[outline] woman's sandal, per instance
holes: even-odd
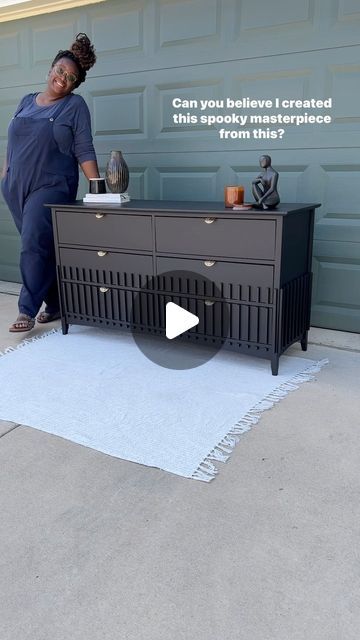
[[[24,332],[29,331],[34,328],[35,324],[35,319],[25,314],[19,314],[19,315],[15,322],[10,326],[9,331],[12,332]]]
[[[37,317],[37,322],[40,323],[47,323],[52,322],[61,318],[61,315],[59,311],[58,312],[50,313],[45,311],[41,311]]]

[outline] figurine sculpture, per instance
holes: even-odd
[[[278,172],[273,169],[271,165],[271,157],[267,155],[260,156],[259,162],[264,171],[257,176],[252,182],[252,192],[256,202],[253,208],[271,209],[275,208],[280,202],[280,198],[277,189],[278,178],[279,176]]]

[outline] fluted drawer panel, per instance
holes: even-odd
[[[173,295],[163,295],[157,292],[142,292],[113,288],[105,288],[88,284],[82,284],[71,282],[62,282],[63,297],[66,303],[66,316],[68,320],[92,324],[116,326],[138,330],[144,328],[156,333],[165,333],[166,303],[173,302],[199,317],[199,324],[187,332],[182,338],[186,339],[196,335],[210,341],[214,338],[232,340],[248,344],[269,347],[271,337],[273,311],[271,307],[243,304],[227,303],[216,301],[209,307],[204,300]]]
[[[121,322],[130,324],[132,316],[132,306],[137,292],[123,289],[102,287],[91,284],[80,284],[76,282],[68,282],[66,281],[62,283],[63,298],[66,306],[66,315],[70,319],[92,322],[106,321]]]
[[[165,331],[166,302],[173,302],[182,308],[199,317],[199,323],[184,335],[185,340],[191,334],[213,338],[233,340],[258,345],[269,346],[271,338],[273,311],[272,306],[233,303],[229,303],[216,300],[210,305],[208,300],[183,296],[154,294],[155,326]]]
[[[267,303],[272,303],[273,287],[273,265],[249,264],[238,262],[227,262],[216,260],[211,260],[212,266],[206,266],[205,260],[158,257],[156,266],[158,275],[168,272],[179,271],[185,272],[184,276],[172,277],[170,283],[170,276],[164,279],[164,283],[159,282],[157,286],[162,289],[170,289],[175,292],[218,297],[237,300],[249,300]],[[185,276],[187,272],[194,274],[194,278]]]
[[[273,259],[275,254],[276,220],[223,219],[209,214],[209,218],[160,217],[156,217],[156,247],[158,252],[229,257],[234,258]]]
[[[142,216],[107,213],[103,210],[97,212],[94,208],[93,212],[60,211],[56,215],[56,220],[59,244],[76,244],[80,245],[124,249],[141,250],[152,250],[152,235],[151,216]]]

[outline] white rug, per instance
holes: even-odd
[[[271,376],[270,362],[222,350],[203,366],[187,370],[170,370],[154,364],[139,351],[131,335],[98,329],[72,326],[67,336],[56,330],[31,340],[24,341],[17,349],[8,348],[0,359],[0,418],[51,433],[110,455],[168,471],[186,477],[204,481],[210,480],[218,473],[213,461],[226,461],[240,436],[259,420],[262,411],[271,407],[300,383],[310,380],[326,361],[316,362],[302,358],[281,356],[278,377]],[[167,349],[166,340],[153,339],[159,343],[159,349]]]

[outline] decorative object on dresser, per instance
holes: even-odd
[[[244,202],[244,187],[239,185],[240,186],[224,186],[224,199],[225,207],[229,208],[235,205],[242,205]]]
[[[106,167],[105,177],[108,188],[111,193],[122,193],[127,190],[129,182],[129,170],[121,151],[111,151],[110,158]]]
[[[271,360],[273,375],[278,374],[279,356],[292,344],[299,341],[303,350],[307,350],[307,335],[310,324],[311,269],[314,211],[320,204],[283,204],[280,209],[270,211],[231,211],[221,203],[200,202],[133,201],[118,205],[52,204],[52,211],[60,296],[63,333],[67,333],[70,324],[78,324],[147,332],[165,337],[164,314],[151,313],[151,308],[159,308],[163,300],[176,302],[181,295],[182,307],[201,318],[198,325],[176,339],[205,344],[218,341],[226,348]],[[150,278],[174,270],[192,271],[206,277],[216,285],[216,289],[188,291],[186,282],[181,283],[181,290],[175,294],[165,279],[157,278],[157,289],[147,287]],[[144,298],[136,324],[131,315],[132,303],[139,292]],[[225,304],[230,315],[229,330],[225,332],[222,321],[222,309]]]
[[[268,155],[264,155],[260,157],[259,162],[264,171],[257,176],[252,182],[252,192],[256,201],[254,207],[262,209],[273,209],[277,207],[280,202],[280,197],[277,190],[278,179],[279,175],[278,172],[273,169],[271,165],[271,157]]]
[[[106,193],[106,186],[105,179],[100,177],[101,178],[90,178],[89,181],[89,190],[88,195],[97,195],[102,194],[102,195]]]
[[[100,194],[87,193],[83,199],[83,202],[88,203],[100,203],[104,204],[109,203],[115,203],[120,204],[124,202],[129,202],[130,198],[127,192],[122,193],[98,193]]]

